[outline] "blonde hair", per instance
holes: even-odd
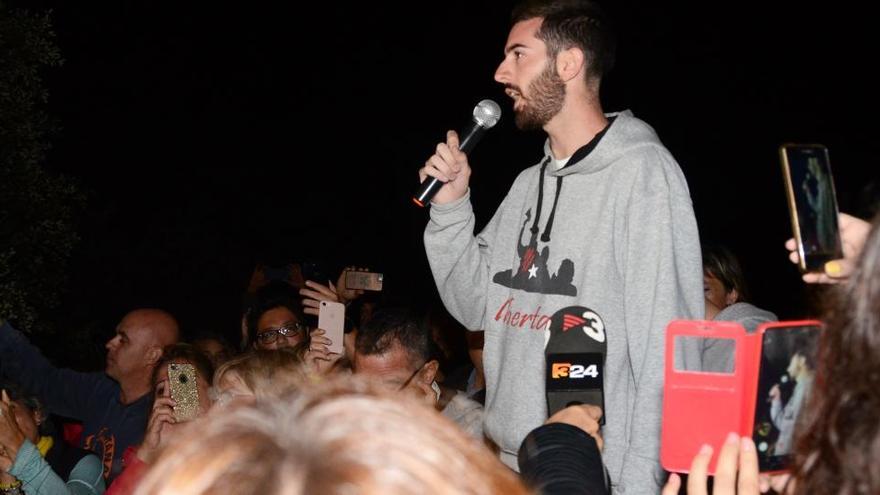
[[[214,374],[213,387],[218,390],[221,380],[230,373],[234,373],[254,395],[258,399],[265,399],[279,396],[296,387],[306,379],[306,374],[303,366],[302,351],[298,346],[294,348],[282,348],[273,350],[253,349],[231,359],[220,366]]]
[[[256,493],[276,495],[365,493],[370,494],[521,494],[528,493],[522,482],[480,443],[467,436],[452,423],[433,410],[405,395],[393,395],[356,377],[339,377],[320,384],[307,385],[280,400],[262,402],[255,406],[209,417],[196,429],[190,429],[173,444],[165,448],[137,490],[136,495],[153,494],[205,495],[227,493]]]

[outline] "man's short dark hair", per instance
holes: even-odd
[[[518,5],[513,11],[511,17],[511,24],[542,17],[543,22],[536,36],[547,45],[548,54],[553,60],[561,51],[574,47],[579,48],[585,55],[587,66],[587,79],[602,79],[614,66],[617,44],[617,38],[609,20],[597,4],[587,0],[526,0]]]
[[[429,331],[410,311],[402,309],[387,309],[376,313],[358,332],[355,345],[356,352],[362,355],[383,355],[396,345],[400,345],[408,354],[414,365],[422,364],[434,358],[434,349]]]

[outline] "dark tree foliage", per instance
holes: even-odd
[[[78,239],[74,218],[85,200],[73,181],[47,170],[43,166],[50,144],[50,138],[58,132],[58,126],[46,110],[48,95],[43,79],[46,71],[61,65],[62,59],[54,40],[49,14],[37,14],[10,8],[0,0],[0,316],[13,322],[22,330],[46,334],[53,332],[49,317],[50,310],[58,304],[66,282],[68,260]]]

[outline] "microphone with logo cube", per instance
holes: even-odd
[[[603,415],[599,423],[604,426],[604,364],[607,351],[607,345],[604,322],[596,312],[588,308],[580,306],[571,306],[559,310],[552,316],[549,329],[550,333],[545,349],[545,359],[546,363],[545,378],[546,397],[549,417],[567,406],[585,404],[594,405],[603,409]]]

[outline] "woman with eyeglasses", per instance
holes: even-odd
[[[302,342],[307,342],[309,338],[309,328],[306,324],[302,310],[299,296],[294,288],[286,284],[278,283],[271,283],[260,290],[257,295],[257,300],[248,312],[246,320],[249,338],[249,345],[256,349],[277,349],[285,347],[293,347]]]

